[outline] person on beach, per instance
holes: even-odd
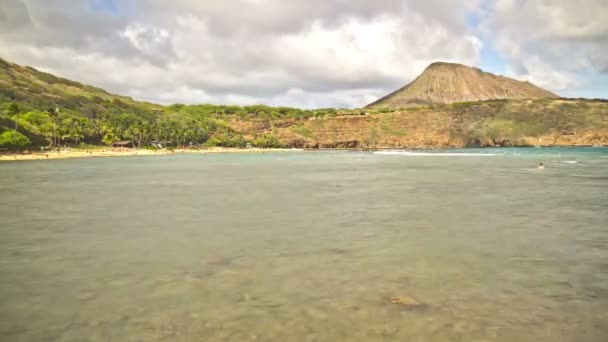
[[[541,162],[538,167],[538,169],[544,169],[545,168],[543,163]]]

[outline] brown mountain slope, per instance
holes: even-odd
[[[545,146],[608,145],[608,100],[568,99],[556,99],[510,100],[495,100],[402,108],[393,110],[381,109],[370,109],[320,118],[268,120],[260,119],[243,120],[236,115],[229,120],[230,126],[245,137],[252,137],[262,134],[273,134],[285,145],[291,147],[320,148],[430,148],[494,146],[525,146],[540,145]]]
[[[400,108],[414,105],[478,101],[497,99],[523,99],[546,98],[558,98],[559,96],[536,86],[528,82],[523,82],[485,72],[479,69],[453,63],[435,62],[428,66],[422,74],[406,86],[370,104],[366,107]]]

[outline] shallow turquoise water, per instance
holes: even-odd
[[[7,162],[0,166],[0,339],[8,341],[156,340],[371,341],[417,340],[427,341],[608,341],[608,148],[531,148],[433,151],[415,151],[421,153],[466,153],[462,155],[377,154],[364,152],[313,152],[247,153]],[[424,304],[414,309],[388,303],[391,296],[412,296]],[[546,170],[535,169],[539,161],[546,163]]]

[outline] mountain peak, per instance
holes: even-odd
[[[432,62],[426,69],[442,67],[464,67],[469,68],[469,67],[463,64],[450,62],[436,61],[437,62]]]
[[[519,81],[485,72],[480,69],[456,63],[440,62],[432,62],[416,79],[404,87],[372,103],[366,107],[380,107],[397,108],[425,104],[478,101],[498,99],[558,98],[559,96],[525,81]]]

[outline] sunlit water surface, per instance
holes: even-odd
[[[0,164],[0,341],[222,341],[587,341],[608,341],[608,148],[456,150],[467,155],[379,154],[364,152],[314,152],[246,153],[10,162]],[[410,296],[424,304],[412,307],[389,303],[392,296]],[[535,169],[539,161],[547,164],[544,170]]]

